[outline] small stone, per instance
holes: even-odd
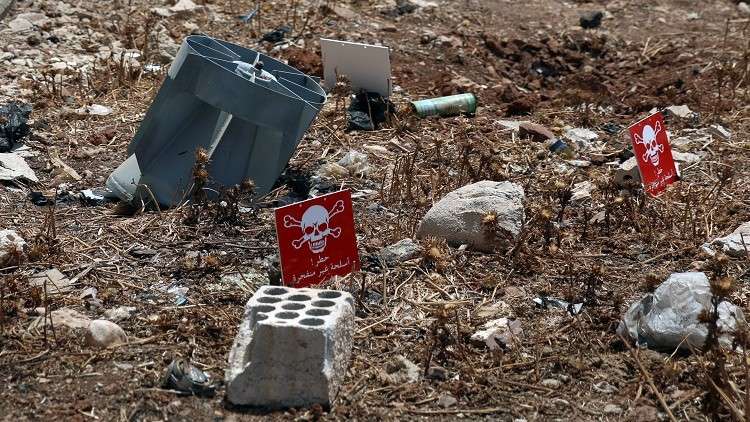
[[[47,294],[59,294],[68,292],[72,290],[72,286],[70,280],[56,268],[55,268],[35,274],[29,278],[29,285],[35,287],[42,289],[46,289]]]
[[[620,164],[615,173],[615,183],[622,188],[627,188],[634,185],[636,186],[641,183],[640,172],[638,166],[636,157],[632,157]]]
[[[104,316],[110,321],[117,322],[129,319],[136,310],[138,308],[127,306],[122,306],[107,310],[104,312]]]
[[[745,2],[741,2],[737,4],[738,10],[738,11],[745,15],[746,16],[750,16],[750,5],[747,5],[749,4]]]
[[[685,119],[693,117],[694,113],[687,105],[682,105],[680,106],[673,106],[667,107],[664,111],[667,115]]]
[[[387,382],[394,385],[417,382],[419,379],[421,371],[418,366],[403,356],[398,355],[386,364],[384,377]]]
[[[384,248],[380,252],[380,256],[387,265],[394,265],[417,257],[423,249],[411,239],[407,238]]]
[[[584,13],[580,17],[579,22],[581,27],[585,29],[591,29],[599,27],[604,16],[604,13],[600,11],[592,11]]]
[[[572,142],[578,149],[583,150],[587,150],[591,148],[593,144],[599,137],[597,133],[589,129],[583,128],[570,128],[565,131],[564,137]]]
[[[540,124],[529,122],[522,122],[519,126],[519,137],[528,137],[534,141],[541,142],[545,141],[549,139],[555,139],[554,133],[544,126]]]
[[[34,172],[26,162],[25,159],[18,154],[12,153],[0,153],[0,180],[11,181],[18,179],[31,181],[32,182],[39,182],[39,180]]]
[[[3,267],[13,265],[17,265],[19,260],[23,255],[26,244],[25,240],[13,230],[0,230],[0,267]]]
[[[457,399],[451,395],[447,393],[441,394],[438,400],[438,405],[444,408],[448,408],[453,406],[458,403]]]
[[[655,422],[660,420],[659,416],[659,412],[657,408],[652,406],[648,406],[647,405],[635,407],[632,412],[631,420],[635,421],[646,422]]]
[[[750,250],[750,222],[745,222],[735,229],[733,232],[726,236],[715,239],[711,243],[703,245],[704,249],[710,255],[714,255],[713,250],[709,251],[711,245],[718,246],[722,252],[732,257],[739,258],[744,257]]]
[[[547,388],[552,389],[556,389],[561,387],[562,386],[562,382],[556,379],[549,378],[547,379],[542,380],[541,385]]]
[[[429,368],[427,374],[427,378],[429,379],[441,381],[446,381],[448,378],[448,370],[440,366],[433,366]]]
[[[608,404],[604,407],[603,412],[606,414],[611,415],[615,415],[620,414],[624,411],[621,407],[614,404]]]
[[[701,158],[697,154],[691,153],[685,153],[673,150],[672,149],[672,154],[674,161],[688,164],[692,164],[698,162]]]
[[[93,104],[78,109],[77,112],[78,114],[85,115],[106,116],[112,113],[112,109],[108,107],[101,105],[97,104]]]
[[[471,336],[471,340],[476,343],[483,344],[491,350],[502,350],[511,348],[519,341],[519,337],[523,334],[520,321],[516,320],[511,321],[507,318],[499,318],[485,323],[480,330],[476,332]]]
[[[16,18],[8,23],[8,26],[11,32],[18,33],[33,30],[34,26],[31,22],[26,19],[20,17],[16,17]]]
[[[94,347],[105,348],[127,343],[127,336],[122,328],[118,325],[110,321],[104,320],[94,320],[89,324],[85,339],[86,344]]]
[[[170,11],[176,13],[185,13],[194,11],[200,8],[202,6],[199,6],[190,0],[179,0],[175,5],[169,8]]]

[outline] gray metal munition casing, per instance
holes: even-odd
[[[110,176],[106,185],[125,201],[150,202],[152,195],[161,206],[176,205],[188,197],[192,184],[192,170],[195,163],[195,152],[201,146],[210,156],[208,187],[217,190],[223,186],[231,186],[249,179],[254,180],[257,194],[267,194],[283,170],[304,134],[326,101],[325,92],[314,80],[296,69],[255,51],[205,36],[195,35],[185,39],[158,93],[128,149],[128,158]]]

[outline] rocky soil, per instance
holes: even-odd
[[[6,420],[171,420],[340,419],[655,420],[745,419],[749,377],[746,355],[731,344],[748,346],[746,332],[718,333],[729,339],[706,350],[637,350],[616,331],[627,308],[676,272],[703,271],[711,281],[713,295],[747,312],[750,259],[740,227],[750,220],[750,74],[750,7],[730,0],[682,1],[485,0],[341,1],[300,0],[277,2],[235,0],[153,1],[18,0],[0,23],[0,107],[13,100],[34,106],[22,155],[37,180],[22,178],[0,183],[0,417]],[[126,150],[185,35],[204,33],[265,52],[313,75],[322,76],[319,37],[389,45],[397,115],[376,132],[346,132],[345,98],[335,93],[305,136],[274,192],[262,198],[238,197],[235,215],[213,205],[154,211],[80,201],[80,191],[100,187],[126,156]],[[225,401],[224,369],[248,297],[277,276],[273,207],[343,186],[353,190],[362,271],[324,286],[351,292],[358,301],[353,361],[334,407],[270,412],[233,407]],[[682,179],[656,199],[623,180],[617,169],[633,155],[626,128],[652,111],[683,105],[689,108],[664,112]],[[217,388],[214,397],[183,396],[161,386],[162,375],[174,358],[184,358],[210,375]],[[408,101],[473,91],[480,101],[476,116],[419,119],[409,113]],[[475,210],[455,234],[456,222],[439,220],[456,213],[451,207]],[[260,38],[283,24],[292,30],[277,44]],[[333,165],[352,150],[366,155],[356,166]],[[240,18],[259,6],[259,12],[248,24]],[[480,191],[484,202],[460,201]],[[709,311],[698,317],[711,333]]]

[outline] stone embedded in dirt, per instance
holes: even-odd
[[[43,307],[40,313],[43,314],[42,315],[33,320],[29,327],[29,331],[34,330],[38,331],[42,329],[44,325],[58,327],[63,326],[72,329],[86,329],[91,322],[90,318],[76,311],[69,308],[61,308],[50,312],[50,314],[45,317]]]
[[[622,413],[623,411],[622,407],[619,406],[614,404],[607,404],[604,408],[603,410],[604,414],[611,415],[618,415]]]
[[[277,286],[263,286],[247,301],[243,319],[229,355],[225,377],[227,388],[227,398],[232,404],[256,406],[267,408],[307,407],[316,404],[330,406],[336,396],[346,374],[351,355],[354,326],[353,298],[349,293],[338,291],[301,288],[295,289]]]
[[[747,4],[749,3],[743,2],[739,2],[737,6],[739,12],[740,12],[746,16],[750,16],[750,5]]]
[[[33,29],[34,25],[28,20],[21,17],[17,17],[8,23],[8,27],[10,31],[16,33],[29,31]]]
[[[5,181],[22,180],[34,182],[39,182],[39,180],[34,172],[26,162],[25,159],[18,154],[14,153],[0,153],[0,181]]]
[[[486,346],[491,350],[505,350],[513,348],[514,344],[518,342],[520,337],[523,333],[520,320],[510,320],[507,318],[500,318],[488,322],[483,325],[481,330],[479,330],[471,336],[471,340],[476,343],[482,344]]]
[[[403,356],[397,355],[390,360],[385,366],[384,371],[381,375],[384,381],[394,385],[398,385],[406,383],[412,383],[418,381],[421,373],[421,369],[411,361]]]
[[[521,186],[511,182],[497,182],[485,180],[462,187],[449,193],[429,210],[420,223],[417,234],[419,238],[432,237],[443,238],[453,245],[458,246],[466,243],[472,249],[485,252],[492,252],[498,247],[497,236],[509,235],[514,239],[520,232],[524,216],[524,192]],[[494,215],[494,227],[488,225],[485,220],[488,215]],[[498,230],[505,233],[496,233]]]
[[[394,244],[381,249],[380,256],[387,265],[393,265],[415,258],[420,254],[422,250],[421,246],[416,243],[410,238],[406,238]]]
[[[715,252],[712,246],[716,246],[724,253],[732,257],[743,257],[747,255],[750,250],[750,222],[745,222],[734,230],[732,233],[724,237],[718,238],[709,243],[702,245],[703,250],[710,255],[714,255]]]
[[[640,300],[631,305],[625,314],[617,329],[618,334],[630,337],[638,346],[646,346],[651,349],[671,352],[678,348],[684,351],[703,348],[708,332],[707,325],[699,321],[699,315],[711,305],[712,295],[708,277],[703,272],[689,272],[687,273],[674,273],[652,293],[647,294]],[[731,333],[736,329],[746,324],[742,310],[728,301],[722,301],[718,307],[719,315],[718,325],[721,332],[719,339],[720,345],[730,348],[732,342]]]
[[[627,188],[631,186],[637,186],[641,184],[640,172],[638,166],[636,157],[632,157],[620,164],[615,173],[615,181],[616,185],[622,188]]]
[[[66,293],[72,290],[73,287],[70,280],[56,268],[33,274],[29,279],[29,285],[35,287],[45,290],[47,294],[59,294]]]
[[[592,11],[584,13],[580,17],[579,22],[581,27],[585,29],[591,29],[596,28],[600,26],[603,18],[604,17],[604,13],[600,11]]]
[[[104,312],[104,316],[110,321],[117,322],[129,319],[132,315],[137,309],[136,307],[126,306],[120,306],[120,307],[109,309]]]
[[[438,399],[438,405],[443,408],[448,408],[453,406],[457,404],[458,400],[450,394],[449,393],[445,393],[440,395]]]
[[[189,0],[179,0],[175,5],[169,8],[170,11],[176,13],[186,13],[194,11],[202,7]]]
[[[529,137],[532,141],[542,142],[551,139],[555,139],[554,133],[546,127],[540,124],[529,122],[522,122],[519,126],[519,137]]]
[[[26,244],[25,240],[13,230],[0,230],[0,267],[3,267],[18,264],[18,261],[23,255]]]
[[[105,348],[127,343],[127,335],[121,327],[115,323],[105,320],[94,320],[89,323],[85,338],[86,344],[94,347]]]
[[[437,366],[431,366],[427,372],[426,378],[434,380],[443,381],[448,380],[448,370],[443,367],[435,365]]]
[[[663,112],[669,116],[672,116],[685,119],[693,117],[695,113],[686,105],[682,105],[678,106],[673,106],[667,107]]]
[[[541,385],[544,387],[552,389],[556,389],[561,387],[563,383],[559,380],[551,378],[548,378],[541,381]]]

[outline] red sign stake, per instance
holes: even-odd
[[[643,184],[647,192],[654,196],[663,192],[667,186],[678,180],[677,170],[673,159],[668,137],[661,113],[657,113],[636,123],[629,128],[634,152],[637,161]]]
[[[282,207],[275,210],[276,227],[283,283],[292,287],[305,287],[320,283],[336,275],[342,276],[358,270],[360,266],[355,233],[351,195],[349,190],[343,190]]]

